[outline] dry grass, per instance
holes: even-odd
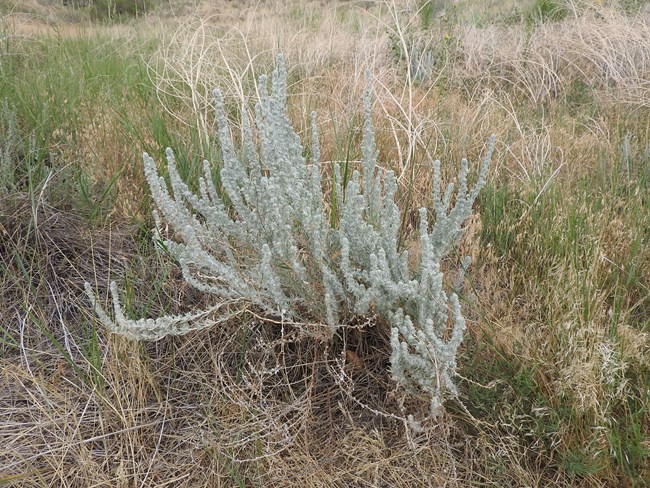
[[[379,479],[391,484],[421,478],[413,469],[413,455],[427,470],[434,462],[442,473],[453,468],[448,421],[416,439],[392,434],[404,429],[402,395],[395,393],[387,372],[386,337],[380,341],[360,325],[339,345],[315,344],[306,338],[298,338],[290,327],[253,318],[226,324],[221,329],[142,346],[94,329],[88,301],[80,297],[83,280],[92,275],[100,285],[114,278],[125,284],[137,263],[131,239],[116,234],[88,233],[77,218],[51,208],[41,208],[35,217],[27,200],[17,198],[2,200],[3,268],[7,273],[2,288],[7,298],[2,307],[4,345],[2,356],[3,386],[0,392],[0,407],[8,421],[0,427],[2,480],[13,485],[28,480],[44,485],[85,486],[218,486],[222,484],[306,486],[374,486]],[[197,306],[176,284],[164,301],[175,308]],[[142,302],[153,290],[140,287],[132,300]],[[155,281],[141,272],[140,283]],[[31,283],[20,282],[21,275],[30,277]],[[161,313],[154,304],[148,313]]]
[[[531,32],[522,25],[478,27],[469,25],[457,27],[452,34],[455,39],[453,77],[462,80],[467,78],[478,81],[479,86],[491,86],[512,92],[538,105],[551,99],[571,97],[581,90],[597,89],[600,96],[619,105],[623,104],[648,107],[650,92],[648,65],[650,58],[650,12],[646,11],[632,17],[612,8],[601,7],[578,12],[564,20],[536,25]]]
[[[388,2],[377,11],[352,10],[342,6],[324,11],[307,6],[296,12],[280,3],[239,10],[237,17],[227,14],[191,17],[183,22],[169,39],[165,38],[152,66],[152,80],[158,88],[161,103],[179,122],[197,129],[204,148],[215,126],[210,108],[212,87],[219,86],[236,114],[241,103],[251,106],[259,73],[269,72],[276,54],[282,51],[293,74],[292,113],[303,129],[308,127],[310,111],[317,109],[325,161],[355,160],[359,133],[352,130],[358,117],[365,70],[369,68],[375,81],[377,136],[383,162],[397,173],[405,188],[417,181],[415,207],[427,202],[431,161],[439,157],[452,166],[464,156],[477,161],[490,134],[494,133],[509,157],[496,171],[506,173],[506,178],[529,182],[536,177],[548,177],[570,160],[589,170],[582,161],[597,160],[605,149],[613,156],[618,135],[611,132],[610,110],[634,113],[647,106],[650,50],[649,12],[631,18],[605,6],[559,22],[538,24],[530,34],[523,25],[474,27],[471,23],[454,26],[449,45],[430,44],[444,63],[433,68],[433,83],[418,83],[407,62],[397,65],[388,50],[394,36],[409,57],[420,53],[412,51],[408,31],[418,26],[418,13],[405,14],[405,5]],[[577,111],[574,118],[556,123],[568,105]],[[543,102],[545,116],[540,119],[537,106]]]

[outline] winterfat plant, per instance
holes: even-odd
[[[455,245],[480,190],[485,184],[494,142],[493,137],[473,188],[468,187],[469,164],[463,159],[455,195],[453,183],[441,192],[440,161],[434,163],[433,219],[425,208],[420,210],[419,264],[414,270],[409,268],[408,250],[399,248],[400,211],[395,201],[398,186],[394,172],[379,170],[371,113],[372,101],[370,75],[365,93],[362,161],[344,188],[341,166],[334,163],[330,206],[326,205],[321,177],[320,153],[315,114],[312,114],[311,149],[308,156],[291,124],[287,112],[287,76],[283,58],[280,54],[269,88],[266,76],[259,77],[259,96],[253,125],[245,105],[242,109],[240,144],[235,144],[219,90],[214,91],[218,135],[223,159],[217,186],[213,166],[205,160],[197,191],[192,191],[179,174],[172,149],[166,149],[168,181],[159,174],[153,157],[143,154],[145,173],[155,205],[156,237],[178,262],[185,280],[199,291],[215,297],[220,306],[179,316],[132,320],[125,317],[115,285],[111,286],[114,320],[102,309],[89,284],[85,287],[102,323],[111,330],[134,339],[158,339],[167,335],[182,334],[221,322],[223,304],[247,303],[269,315],[298,324],[323,323],[325,332],[318,336],[327,339],[353,315],[376,314],[391,327],[391,371],[394,379],[407,390],[430,397],[432,414],[438,410],[445,392],[457,394],[453,380],[458,349],[466,326],[456,293],[446,293],[439,261]],[[328,207],[337,208],[334,220],[328,211]]]

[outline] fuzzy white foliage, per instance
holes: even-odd
[[[146,152],[143,157],[146,178],[158,210],[155,214],[158,230],[164,221],[172,231],[172,239],[161,238],[180,266],[185,280],[193,287],[224,302],[244,300],[272,315],[298,321],[306,319],[324,321],[332,331],[343,325],[341,317],[377,313],[391,325],[391,369],[394,379],[408,390],[429,395],[433,414],[438,410],[444,392],[457,393],[452,377],[456,367],[456,354],[466,328],[457,294],[446,295],[439,263],[459,237],[480,189],[485,185],[494,139],[490,141],[489,148],[474,188],[468,189],[468,162],[463,159],[453,206],[453,183],[440,193],[440,161],[435,161],[433,199],[435,218],[432,225],[425,208],[420,210],[419,268],[413,273],[408,266],[408,251],[399,249],[400,212],[396,204],[397,181],[392,171],[380,172],[377,167],[377,152],[371,120],[371,91],[369,82],[365,94],[365,117],[360,171],[355,171],[344,189],[342,170],[337,163],[333,169],[332,206],[336,209],[334,226],[325,208],[315,117],[312,113],[312,147],[308,165],[301,142],[291,125],[287,112],[286,70],[280,55],[268,90],[266,76],[259,79],[260,100],[256,107],[254,128],[243,106],[241,144],[235,147],[219,90],[214,91],[223,165],[220,172],[221,190],[215,185],[211,165],[205,160],[197,194],[180,177],[171,148],[166,151],[170,187],[158,173],[155,162]],[[180,316],[133,321],[125,318],[113,285],[114,321],[106,314],[87,285],[87,291],[102,322],[112,331],[137,339],[156,339],[213,325],[218,308]]]

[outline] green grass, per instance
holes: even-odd
[[[509,343],[507,350],[497,345],[496,363],[475,351],[468,352],[473,359],[466,369],[477,384],[498,383],[491,391],[471,384],[467,404],[475,416],[498,424],[517,425],[523,430],[518,430],[519,443],[538,446],[548,433],[560,442],[561,457],[554,459],[547,445],[546,458],[571,477],[597,479],[609,470],[624,478],[642,482],[649,456],[646,425],[650,422],[648,408],[648,369],[626,350],[625,340],[619,333],[624,326],[643,334],[647,331],[650,314],[650,283],[647,276],[650,215],[647,205],[649,160],[642,151],[622,165],[617,161],[600,161],[597,170],[574,181],[556,180],[539,193],[539,184],[529,189],[512,189],[505,186],[488,188],[482,197],[483,243],[492,247],[509,278],[511,296],[526,308],[529,327],[545,330],[540,347],[535,349],[536,334],[525,339],[533,344],[521,349],[521,344]],[[550,385],[557,381],[557,368],[570,359],[557,356],[560,350],[573,350],[577,354],[587,354],[575,340],[611,341],[614,355],[628,365],[626,370],[598,379],[591,386],[602,389],[598,402],[578,414],[571,405],[580,405],[580,386],[573,391],[559,391]],[[584,333],[566,331],[566,324],[584,329]],[[530,414],[535,410],[545,411],[540,418]],[[477,341],[490,343],[487,337],[478,337]],[[573,441],[561,440],[570,432]],[[619,388],[626,388],[627,393],[621,396]]]
[[[570,13],[570,5],[566,2],[562,0],[535,0],[534,4],[530,7],[526,15],[526,20],[531,23],[553,21],[559,21],[565,19]]]

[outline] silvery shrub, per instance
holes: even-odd
[[[428,395],[432,414],[437,412],[445,394],[458,394],[453,379],[456,368],[456,357],[466,326],[457,294],[445,291],[440,261],[456,244],[477,195],[486,182],[494,141],[492,137],[476,182],[471,188],[468,184],[469,163],[463,159],[455,193],[451,183],[441,192],[440,161],[434,162],[432,199],[433,217],[425,207],[419,210],[419,255],[416,265],[409,265],[408,250],[400,248],[401,213],[395,201],[398,186],[394,172],[378,169],[376,144],[371,119],[371,84],[366,85],[361,164],[345,184],[340,164],[333,164],[328,192],[324,189],[315,116],[312,112],[311,147],[308,156],[290,122],[287,109],[287,75],[283,58],[280,54],[269,88],[266,76],[259,77],[259,99],[252,124],[246,106],[242,107],[240,144],[234,142],[220,90],[214,90],[218,136],[223,159],[217,186],[211,163],[203,161],[203,175],[198,181],[198,191],[193,191],[180,176],[172,149],[166,149],[168,182],[158,172],[154,159],[144,153],[144,170],[155,205],[156,237],[176,260],[187,283],[204,294],[215,296],[217,305],[183,315],[131,320],[124,315],[115,283],[111,284],[114,318],[102,308],[88,283],[85,288],[102,323],[111,331],[135,340],[154,340],[213,326],[229,319],[228,304],[244,302],[270,316],[294,323],[320,323],[329,338],[353,316],[379,316],[391,329],[391,373],[396,382],[410,392]]]

